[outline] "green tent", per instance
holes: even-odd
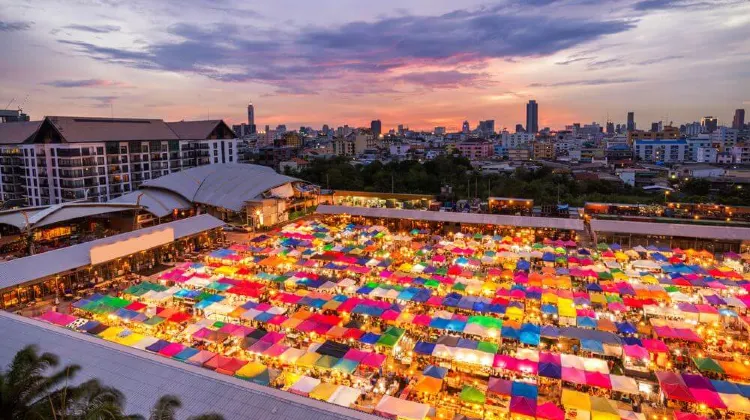
[[[600,243],[598,244],[597,245],[597,249],[601,251],[605,251],[610,249],[609,248],[608,244],[604,243]]]
[[[447,268],[443,267],[441,267],[435,270],[436,275],[437,274],[440,275],[446,275],[447,273]]]
[[[601,271],[603,272],[598,272],[597,275],[599,279],[610,280],[614,279],[613,278],[612,274],[607,271]]]
[[[380,345],[391,348],[394,347],[399,340],[400,337],[395,336],[386,334],[385,334],[380,337],[376,343],[376,345]]]
[[[163,318],[158,316],[154,316],[150,318],[143,322],[143,324],[151,326],[155,326],[160,324],[164,322],[166,320]]]
[[[715,360],[711,358],[706,358],[694,357],[692,358],[697,368],[701,371],[706,371],[723,374],[725,373],[723,369]]]
[[[110,296],[105,296],[97,302],[116,308],[122,308],[129,305],[131,302],[128,300],[116,297]]]
[[[461,401],[474,404],[485,404],[486,400],[485,394],[475,387],[466,385],[463,388],[460,394]]]
[[[339,361],[339,359],[329,355],[325,355],[321,357],[316,361],[315,366],[316,367],[324,369],[332,369]]]
[[[483,237],[481,233],[475,233],[473,237],[474,239],[481,240],[482,238]]]
[[[665,291],[668,293],[674,293],[679,291],[679,288],[676,286],[671,285],[665,287]]]
[[[456,283],[452,286],[452,290],[454,290],[465,291],[466,287],[466,284],[462,283]]]
[[[496,354],[499,348],[498,344],[487,342],[482,341],[478,343],[477,350],[488,353],[492,354]]]
[[[429,287],[436,288],[440,286],[440,283],[436,280],[427,280],[424,284],[425,287]]]
[[[541,243],[535,243],[532,245],[532,249],[540,249],[544,248],[544,245]]]
[[[470,316],[467,321],[468,324],[478,324],[486,328],[502,329],[502,319],[492,317],[488,316],[476,315],[474,316]]]

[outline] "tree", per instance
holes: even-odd
[[[65,384],[80,370],[80,366],[75,365],[66,366],[61,370],[48,375],[48,371],[57,367],[59,363],[58,357],[50,353],[38,354],[36,346],[28,346],[17,352],[7,370],[0,372],[0,419],[26,419],[45,418],[44,414],[51,410],[49,397],[65,388]]]
[[[151,411],[149,418],[149,420],[173,420],[177,419],[176,411],[183,406],[178,396],[170,395],[164,395],[157,401]],[[223,420],[223,416],[217,413],[209,413],[190,417],[187,420]]]
[[[56,368],[60,359],[52,353],[39,354],[36,346],[31,345],[24,348],[18,352],[6,370],[0,371],[0,420],[40,420],[44,419],[63,420],[130,420],[143,419],[142,415],[125,415],[124,408],[126,399],[123,393],[115,388],[104,386],[95,378],[76,385],[70,385],[75,375],[81,368],[77,365],[66,366],[59,371],[49,374],[49,370]],[[182,405],[178,397],[166,394],[157,401],[151,412],[150,420],[173,420],[177,418],[176,412]],[[191,417],[188,420],[223,420],[223,416],[214,412]]]

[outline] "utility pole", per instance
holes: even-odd
[[[393,174],[391,174],[392,194],[395,192],[395,187]]]

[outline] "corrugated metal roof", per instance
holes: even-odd
[[[0,312],[0,329],[3,333],[3,338],[0,342],[0,364],[7,367],[17,351],[30,344],[38,345],[40,351],[57,354],[60,359],[60,365],[77,364],[83,367],[73,383],[78,383],[95,378],[122,391],[126,398],[125,410],[129,414],[139,414],[147,417],[151,408],[158,398],[166,394],[176,395],[181,399],[183,406],[177,413],[180,419],[212,412],[220,413],[228,420],[240,419],[271,420],[289,419],[312,420],[347,419],[376,420],[375,416],[245,381],[195,366],[127,347],[16,315]]]
[[[0,124],[0,144],[18,144],[22,143],[31,137],[38,130],[41,125],[42,121],[31,121],[27,122],[12,122]]]
[[[563,229],[570,230],[583,230],[583,221],[578,219],[518,216],[449,212],[441,212],[418,210],[409,210],[378,208],[355,207],[335,205],[318,205],[316,212],[323,214],[345,214],[368,217],[372,217],[443,222],[496,225],[526,227]]]
[[[178,137],[163,120],[157,119],[100,118],[80,117],[50,116],[47,118],[61,134],[67,143],[84,142],[127,141],[178,140]]]
[[[156,188],[174,192],[192,202],[239,211],[243,208],[246,202],[256,199],[264,192],[268,190],[298,179],[278,174],[271,168],[259,165],[243,164],[213,164],[193,168],[174,173],[151,180],[142,184],[141,189],[149,189]]]
[[[16,286],[24,283],[89,265],[90,261],[90,250],[95,246],[103,245],[140,237],[144,235],[169,228],[174,230],[175,238],[187,237],[201,232],[223,226],[224,222],[210,215],[206,214],[141,229],[93,241],[54,250],[39,254],[0,263],[0,289]]]
[[[630,233],[642,235],[656,235],[708,239],[746,241],[750,240],[750,228],[722,226],[715,226],[684,224],[640,222],[593,219],[591,222],[591,228],[596,232],[625,233]]]
[[[166,190],[152,189],[146,189],[132,192],[109,201],[109,203],[120,203],[135,204],[138,200],[138,196],[142,194],[139,204],[156,217],[164,217],[172,213],[174,209],[182,210],[191,208],[191,203],[179,195]]]

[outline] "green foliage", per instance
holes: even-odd
[[[80,371],[80,366],[74,365],[66,366],[55,372],[49,372],[58,367],[59,359],[56,355],[49,353],[39,354],[36,346],[27,346],[17,353],[7,369],[0,371],[0,420],[22,419],[37,420],[126,420],[143,418],[136,415],[128,415],[124,413],[125,397],[123,393],[115,388],[104,386],[95,378],[73,386],[75,374]],[[176,412],[182,405],[178,397],[167,395],[158,400],[151,412],[151,420],[173,420],[177,418]],[[222,415],[210,413],[189,418],[189,420],[223,420]]]

